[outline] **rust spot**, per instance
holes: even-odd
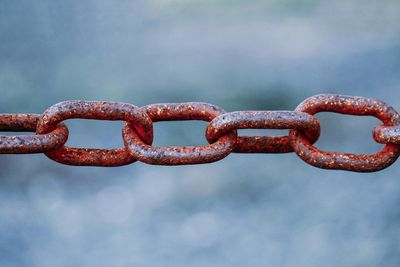
[[[389,143],[392,144],[400,145],[400,125],[392,126],[386,126],[382,125],[376,127],[373,132],[373,136],[374,138],[378,143],[387,144]]]

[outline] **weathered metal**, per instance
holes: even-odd
[[[313,143],[317,141],[320,133],[320,128],[319,121],[313,116],[303,112],[287,111],[237,111],[223,114],[212,120],[208,126],[206,132],[206,138],[210,143],[214,142],[223,135],[231,131],[239,129],[296,129],[302,131],[306,134],[308,140]],[[234,152],[243,153],[283,153],[294,152],[290,142],[289,136],[238,136],[237,143]]]
[[[386,126],[382,125],[376,127],[373,132],[373,136],[374,138],[378,143],[387,144],[389,143],[392,144],[400,145],[400,125],[390,126]]]
[[[42,115],[34,114],[0,114],[0,131],[25,132],[36,131],[36,135],[26,135],[0,136],[0,154],[45,153],[49,158],[64,164],[86,166],[119,166],[128,164],[138,160],[149,164],[168,165],[198,164],[217,161],[234,152],[241,153],[282,153],[295,152],[307,163],[320,168],[365,172],[378,171],[391,165],[400,156],[400,115],[391,107],[382,101],[361,97],[324,94],[308,98],[297,107],[295,111],[239,111],[226,113],[222,108],[206,103],[172,103],[148,105],[140,108],[128,103],[96,101],[65,101],[48,108]],[[376,141],[386,145],[381,151],[371,155],[321,151],[313,145],[320,136],[320,122],[314,115],[320,112],[334,112],[343,114],[363,116],[374,116],[383,122],[373,130],[373,136]],[[124,147],[115,149],[75,148],[64,146],[68,138],[68,129],[62,121],[74,118],[104,120],[121,120],[125,122],[122,132]],[[200,120],[209,122],[205,134],[207,141],[211,144],[204,146],[174,146],[158,147],[152,146],[153,136],[153,121]],[[289,129],[289,136],[237,136],[237,129]]]
[[[54,129],[45,134],[31,135],[26,135],[8,136],[0,135],[0,154],[15,154],[38,153],[42,153],[54,150],[64,145],[68,137],[68,130],[64,123],[58,123]],[[0,131],[21,132],[36,132],[36,126],[40,116],[39,114],[0,114]]]
[[[36,130],[38,134],[46,134],[53,130],[61,122],[68,119],[78,118],[83,119],[112,120],[122,120],[127,122],[131,127],[135,128],[142,141],[147,144],[151,144],[153,137],[153,127],[152,122],[148,115],[136,106],[126,103],[96,101],[65,101],[52,106],[43,113],[38,122]],[[77,148],[63,146],[55,150],[45,153],[48,157],[60,163],[71,165],[86,166],[119,166],[129,164],[137,160],[129,152],[127,148],[111,149]]]
[[[235,147],[235,143],[237,136],[236,131],[228,131],[217,138],[212,144],[205,146],[184,146],[180,147],[176,146],[156,147],[149,145],[142,141],[135,129],[130,125],[126,124],[123,131],[124,143],[134,157],[140,161],[150,164],[159,165],[175,165],[196,164],[213,162],[222,159],[232,152]],[[155,122],[160,121],[183,120],[197,120],[210,121],[216,117],[224,113],[222,109],[216,106],[210,104],[193,102],[191,103],[179,103],[155,104],[146,106],[142,108],[150,117]]]
[[[338,152],[326,152],[322,151],[310,144],[310,140],[300,131],[296,130],[291,130],[290,135],[293,147],[298,156],[308,163],[316,167],[330,169],[337,169],[361,172],[369,172],[381,170],[391,165],[400,156],[400,146],[388,143],[381,151],[371,155],[342,153]],[[400,124],[400,119],[399,115],[394,109],[383,102],[378,100],[362,97],[324,94],[314,96],[307,99],[296,108],[296,111],[306,112],[312,115],[325,111],[351,115],[368,116],[373,116],[382,121],[385,126],[392,126]]]

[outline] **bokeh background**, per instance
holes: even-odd
[[[40,113],[57,102],[75,99],[120,101],[141,105],[159,102],[205,101],[218,105],[228,110],[292,110],[305,98],[318,93],[336,93],[374,97],[400,108],[400,2],[396,0],[371,1],[367,0],[208,0],[56,1],[50,0],[22,1],[0,0],[0,112]],[[43,155],[3,155],[0,159],[0,266],[108,266],[122,267],[139,266],[364,266],[400,266],[400,168],[398,164],[378,173],[362,174],[317,169],[304,163],[294,154],[272,155],[232,155],[214,164],[173,167],[152,166],[139,163],[117,168],[71,167],[52,162]],[[321,149],[361,153],[373,153],[382,147],[371,139],[371,129],[379,123],[375,118],[320,114],[323,134],[317,144]],[[82,147],[120,147],[122,122],[69,120],[70,136],[68,145]],[[155,145],[206,145],[204,135],[206,122],[174,122],[155,124]],[[248,131],[240,134],[276,134],[282,131]]]

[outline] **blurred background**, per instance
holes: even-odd
[[[320,0],[210,0],[54,1],[50,0],[24,1],[0,0],[0,113],[40,113],[57,102],[76,99],[121,101],[141,105],[160,102],[204,101],[220,106],[227,110],[292,110],[304,99],[317,93],[337,93],[378,98],[400,109],[400,2],[396,0],[373,1],[365,0],[330,1]],[[380,172],[367,174],[322,170],[307,165],[294,154],[270,155],[231,155],[217,163],[192,166],[164,167],[139,163],[116,168],[72,167],[56,163],[40,155],[4,155],[0,157],[0,266],[112,266],[119,267],[142,266],[364,266],[400,266],[400,163]],[[323,133],[317,144],[320,149],[359,153],[374,153],[382,147],[371,139],[371,129],[380,122],[372,117],[356,117],[333,114],[319,114]],[[69,120],[70,135],[69,146],[109,148],[122,146],[121,122]],[[206,122],[155,123],[155,145],[203,145]],[[241,135],[269,135],[288,132],[244,130]]]

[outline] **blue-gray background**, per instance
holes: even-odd
[[[396,0],[371,1],[365,0],[324,1],[320,0],[217,0],[55,1],[51,0],[23,1],[0,0],[0,112],[40,113],[53,104],[64,100],[75,99],[122,101],[140,105],[158,102],[204,101],[218,105],[228,110],[257,110],[294,109],[299,102],[311,95],[325,92],[367,96],[381,99],[400,109],[400,2]],[[113,266],[117,267],[152,266],[400,266],[400,168],[398,164],[378,173],[366,174],[321,170],[305,164],[294,154],[280,155],[232,155],[214,164],[178,167],[158,167],[138,163],[118,168],[69,167],[53,162],[42,155],[0,156],[0,266]],[[322,135],[317,144],[321,149],[363,153],[373,153],[382,147],[371,139],[371,129],[379,122],[373,118],[321,114]],[[98,147],[121,147],[121,123],[69,120],[70,136],[68,145]],[[204,145],[205,122],[156,123],[155,145]],[[276,134],[277,131],[256,131],[263,134]],[[244,130],[241,134],[253,134],[257,132]]]

